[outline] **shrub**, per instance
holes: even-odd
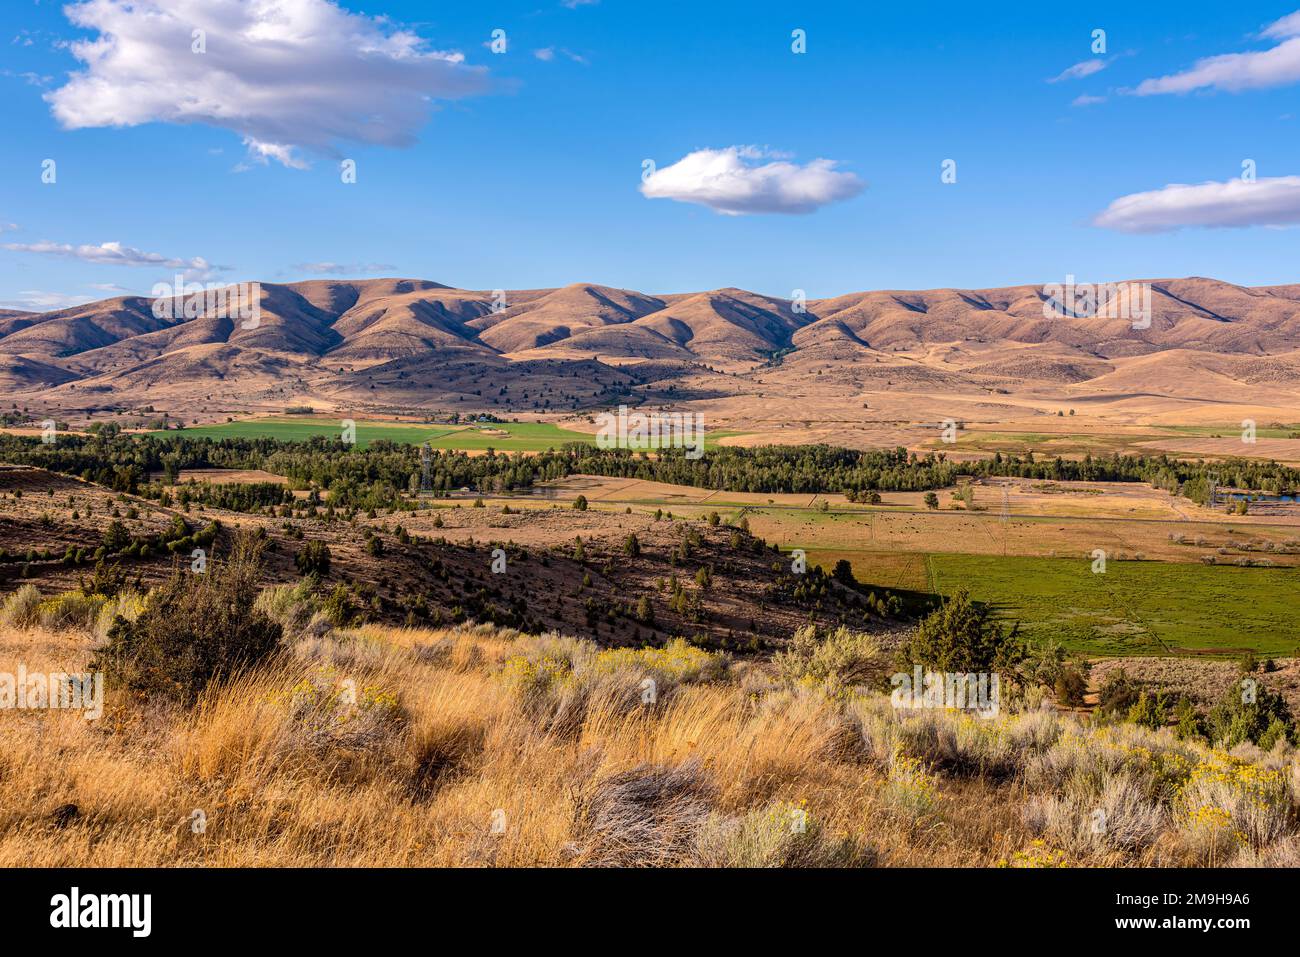
[[[1240,686],[1232,686],[1206,716],[1206,733],[1211,743],[1229,749],[1246,741],[1261,745],[1266,735],[1271,743],[1287,735],[1291,722],[1291,716],[1284,699],[1278,694],[1270,691],[1250,678],[1243,678]]]
[[[328,574],[331,561],[331,554],[327,545],[322,541],[311,541],[304,544],[295,557],[295,566],[301,574],[322,577]]]
[[[577,797],[575,828],[579,837],[579,855],[584,863],[596,866],[665,866],[688,863],[694,849],[695,837],[709,815],[711,788],[706,777],[695,763],[674,766],[641,765],[595,782]]]
[[[101,595],[86,595],[78,591],[69,591],[42,601],[38,608],[38,615],[41,626],[51,631],[77,629],[85,631],[92,631],[98,621],[101,610],[108,604],[108,599]]]
[[[1181,698],[1175,710],[1174,717],[1176,722],[1175,727],[1175,735],[1179,740],[1198,741],[1205,741],[1205,731],[1203,721],[1189,698]]]
[[[261,543],[243,533],[236,538],[230,558],[210,564],[206,574],[191,574],[175,568],[170,579],[150,594],[146,608],[134,622],[120,616],[109,629],[108,642],[91,664],[90,671],[102,671],[111,679],[138,693],[161,695],[191,704],[212,681],[230,676],[273,655],[282,636],[281,626],[255,607]]]
[[[833,577],[838,581],[846,585],[852,586],[858,584],[853,572],[852,565],[847,559],[838,559],[833,570]]]
[[[832,837],[822,823],[801,804],[775,802],[764,808],[753,810],[739,817],[711,814],[699,830],[694,864],[707,867],[748,868],[868,866],[875,856],[848,837]]]
[[[118,594],[126,585],[126,573],[117,562],[109,564],[101,557],[96,563],[89,578],[81,580],[80,589],[84,594],[96,594],[111,598]]]
[[[261,590],[254,607],[282,626],[284,638],[297,637],[304,633],[313,617],[320,609],[321,603],[316,594],[317,581],[311,577],[295,585],[272,586]]]
[[[1291,794],[1284,771],[1266,769],[1214,751],[1198,763],[1179,792],[1176,804],[1184,826],[1214,848],[1230,833],[1237,843],[1261,848],[1285,834],[1291,813]]]
[[[109,525],[103,536],[103,545],[110,554],[120,551],[132,542],[125,525],[119,519],[114,519]]]
[[[725,657],[692,646],[683,639],[678,638],[668,642],[663,648],[611,649],[598,652],[592,665],[596,672],[611,672],[626,668],[642,671],[655,680],[659,694],[680,683],[713,681],[726,674],[728,663]]]
[[[876,642],[869,634],[851,631],[842,625],[831,631],[819,631],[815,625],[808,625],[796,631],[788,647],[774,655],[774,662],[783,679],[794,684],[807,683],[830,686],[837,689],[855,685],[879,684],[883,682],[885,665]]]
[[[911,820],[917,820],[927,815],[934,805],[937,794],[936,780],[920,759],[897,752],[891,758],[888,770],[887,781],[881,795],[887,807],[896,814]]]
[[[348,587],[339,582],[321,604],[321,610],[327,620],[336,627],[349,627],[360,623],[364,617],[361,609],[353,599]]]
[[[39,608],[41,604],[41,593],[35,585],[26,584],[7,597],[0,607],[0,623],[18,629],[27,629],[35,626],[39,619]]]
[[[1023,659],[1025,652],[1014,631],[1009,632],[991,618],[988,609],[971,601],[968,590],[962,587],[942,607],[925,618],[920,624],[915,634],[904,646],[900,655],[900,665],[905,669],[917,664],[936,671],[955,673],[979,673],[1012,672]]]
[[[1052,837],[1058,842],[1077,851],[1104,849],[1137,850],[1154,843],[1161,834],[1168,816],[1164,807],[1151,799],[1143,782],[1129,774],[1121,772],[1104,780],[1097,794],[1068,788],[1064,793],[1032,796],[1022,812],[1025,823],[1033,832]]]
[[[1127,721],[1152,730],[1156,730],[1168,723],[1170,708],[1165,695],[1162,691],[1149,692],[1144,690],[1139,693],[1138,699],[1128,710]]]
[[[1127,715],[1130,710],[1137,702],[1142,692],[1139,683],[1130,677],[1122,667],[1108,676],[1099,689],[1097,714],[1101,717],[1113,719]]]
[[[135,590],[123,590],[116,595],[105,600],[99,609],[98,615],[91,628],[92,635],[97,642],[101,643],[107,640],[108,635],[114,622],[120,617],[133,623],[143,612],[147,603],[145,597]]]
[[[1069,707],[1078,707],[1084,704],[1087,685],[1086,677],[1076,668],[1067,668],[1058,675],[1054,684],[1053,689],[1057,699],[1062,705]]]

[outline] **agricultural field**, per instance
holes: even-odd
[[[934,429],[925,429],[923,440],[907,444],[923,451],[944,452],[955,458],[991,456],[995,453],[1022,454],[1032,451],[1037,455],[1068,458],[1097,457],[1113,454],[1157,454],[1162,452],[1183,458],[1255,458],[1294,463],[1300,460],[1300,431],[1283,424],[1258,424],[1253,443],[1242,443],[1242,427],[1238,424],[1222,426],[1165,425],[1092,431],[1045,431],[1013,430],[972,426],[958,430],[955,443],[944,443]]]
[[[364,449],[373,442],[381,440],[416,445],[428,442],[432,448],[463,451],[539,452],[559,448],[568,443],[595,444],[596,434],[569,429],[549,423],[515,422],[464,424],[429,424],[370,420],[355,422],[356,445]],[[160,435],[183,435],[196,438],[271,438],[287,441],[305,441],[315,437],[337,438],[342,434],[342,419],[322,416],[294,416],[290,417],[258,417],[223,423],[190,427],[180,431],[150,433]],[[705,448],[713,447],[723,439],[740,433],[719,431],[705,436]]]
[[[592,436],[544,423],[496,423],[476,425],[426,424],[375,421],[356,421],[355,426],[357,447],[364,448],[379,440],[410,444],[421,444],[427,441],[435,449],[485,450],[491,448],[501,451],[542,451],[571,442],[593,442]],[[342,433],[341,419],[321,417],[293,417],[289,418],[254,418],[184,429],[178,434],[198,438],[271,438],[287,441],[305,441],[317,436],[337,439]],[[177,432],[153,433],[174,436]]]
[[[700,518],[715,510],[727,521],[746,520],[754,534],[786,550],[803,549],[809,562],[829,570],[841,559],[849,561],[859,582],[879,592],[949,594],[963,585],[1031,639],[1055,638],[1073,650],[1095,657],[1146,655],[1236,656],[1249,649],[1262,656],[1295,655],[1300,642],[1292,627],[1292,592],[1300,563],[1300,533],[1296,515],[1285,510],[1265,516],[1230,516],[1137,484],[1008,482],[1005,499],[1000,485],[977,486],[975,513],[955,507],[948,492],[940,493],[941,510],[924,509],[922,493],[885,493],[879,506],[850,505],[843,497],[719,492],[636,480],[573,476],[543,491],[553,502],[583,494],[596,510],[663,508],[682,518]],[[1107,552],[1106,573],[1092,574],[1094,549]]]
[[[1294,625],[1296,570],[1126,561],[1109,561],[1103,574],[1094,574],[1089,560],[936,554],[926,557],[931,587],[944,593],[967,586],[975,599],[993,604],[1004,618],[1021,622],[1021,632],[1031,638],[1054,637],[1073,650],[1092,655],[1192,654],[1237,655],[1248,650],[1260,655],[1295,655],[1300,644]]]

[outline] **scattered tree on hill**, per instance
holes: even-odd
[[[324,541],[314,540],[305,543],[295,556],[295,566],[301,575],[315,575],[321,578],[329,573],[331,558],[330,550]]]

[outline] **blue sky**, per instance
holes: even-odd
[[[1295,227],[1300,215],[1300,19],[1285,21],[1300,3],[1214,4],[1005,4],[994,14],[967,4],[630,3],[623,0],[446,3],[285,1],[281,23],[294,39],[264,58],[246,56],[240,0],[156,0],[174,29],[165,36],[115,0],[93,0],[75,25],[57,3],[11,0],[0,11],[0,305],[40,309],[148,289],[185,267],[196,279],[281,281],[363,274],[420,277],[468,288],[528,288],[589,281],[659,293],[736,286],[783,297],[803,288],[811,298],[870,288],[924,288],[1205,275],[1245,284],[1300,282]],[[735,174],[741,198],[720,200],[684,158],[698,151]],[[67,42],[106,36],[136,52],[96,63],[77,58]],[[203,20],[208,51],[195,55],[175,29]],[[331,38],[295,29],[297,17],[354,30]],[[642,161],[649,158],[663,180],[643,194]],[[340,182],[340,160],[356,161],[356,183]],[[791,30],[806,30],[807,53],[792,53]],[[506,53],[488,48],[494,28],[506,30]],[[940,182],[943,160],[956,160],[956,183]],[[56,160],[56,183],[40,182],[44,159]],[[1106,53],[1092,53],[1094,29],[1106,30]],[[1256,182],[1240,182],[1246,159],[1255,161]],[[1151,193],[1104,217],[1117,199]],[[429,56],[429,51],[460,51],[464,61]],[[1227,53],[1256,57],[1197,65]],[[1167,191],[1169,184],[1209,184],[1196,190]]]

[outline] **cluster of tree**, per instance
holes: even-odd
[[[207,483],[189,482],[174,488],[158,483],[151,483],[140,488],[139,495],[166,505],[176,504],[185,509],[193,503],[234,511],[248,512],[261,511],[267,507],[292,504],[295,500],[293,493],[282,484],[273,482],[233,483]]]
[[[1282,695],[1265,687],[1255,673],[1258,669],[1252,658],[1243,668],[1239,681],[1232,683],[1208,710],[1199,710],[1191,699],[1176,692],[1146,685],[1132,678],[1122,669],[1113,672],[1100,689],[1098,715],[1104,719],[1132,722],[1152,729],[1172,726],[1177,737],[1229,748],[1248,742],[1270,751],[1281,739],[1292,743],[1300,739],[1300,731]],[[1267,672],[1272,664],[1267,662],[1262,670]]]
[[[872,502],[881,491],[923,491],[953,486],[965,478],[1004,477],[1061,481],[1141,482],[1205,502],[1213,485],[1281,494],[1300,488],[1300,470],[1272,462],[1237,459],[1211,463],[1181,461],[1165,456],[1114,455],[1077,460],[1001,454],[976,462],[952,462],[942,452],[919,455],[900,447],[890,450],[852,450],[823,445],[714,448],[697,458],[688,458],[684,449],[668,449],[652,454],[573,443],[534,455],[489,452],[475,457],[458,450],[434,450],[429,461],[430,488],[442,494],[466,488],[485,494],[529,489],[536,484],[580,473],[754,493],[846,493],[852,500]],[[92,436],[61,436],[50,445],[28,436],[0,435],[0,460],[78,476],[119,491],[136,493],[154,472],[173,483],[183,468],[263,469],[286,477],[292,489],[329,489],[332,505],[365,509],[402,506],[424,483],[420,448],[379,440],[364,449],[322,436],[294,443],[270,438],[190,438],[180,434],[132,436],[105,429]],[[288,492],[242,485],[255,491],[214,491],[201,494],[226,497],[234,508],[267,505]],[[256,502],[239,502],[239,496],[255,496]]]

